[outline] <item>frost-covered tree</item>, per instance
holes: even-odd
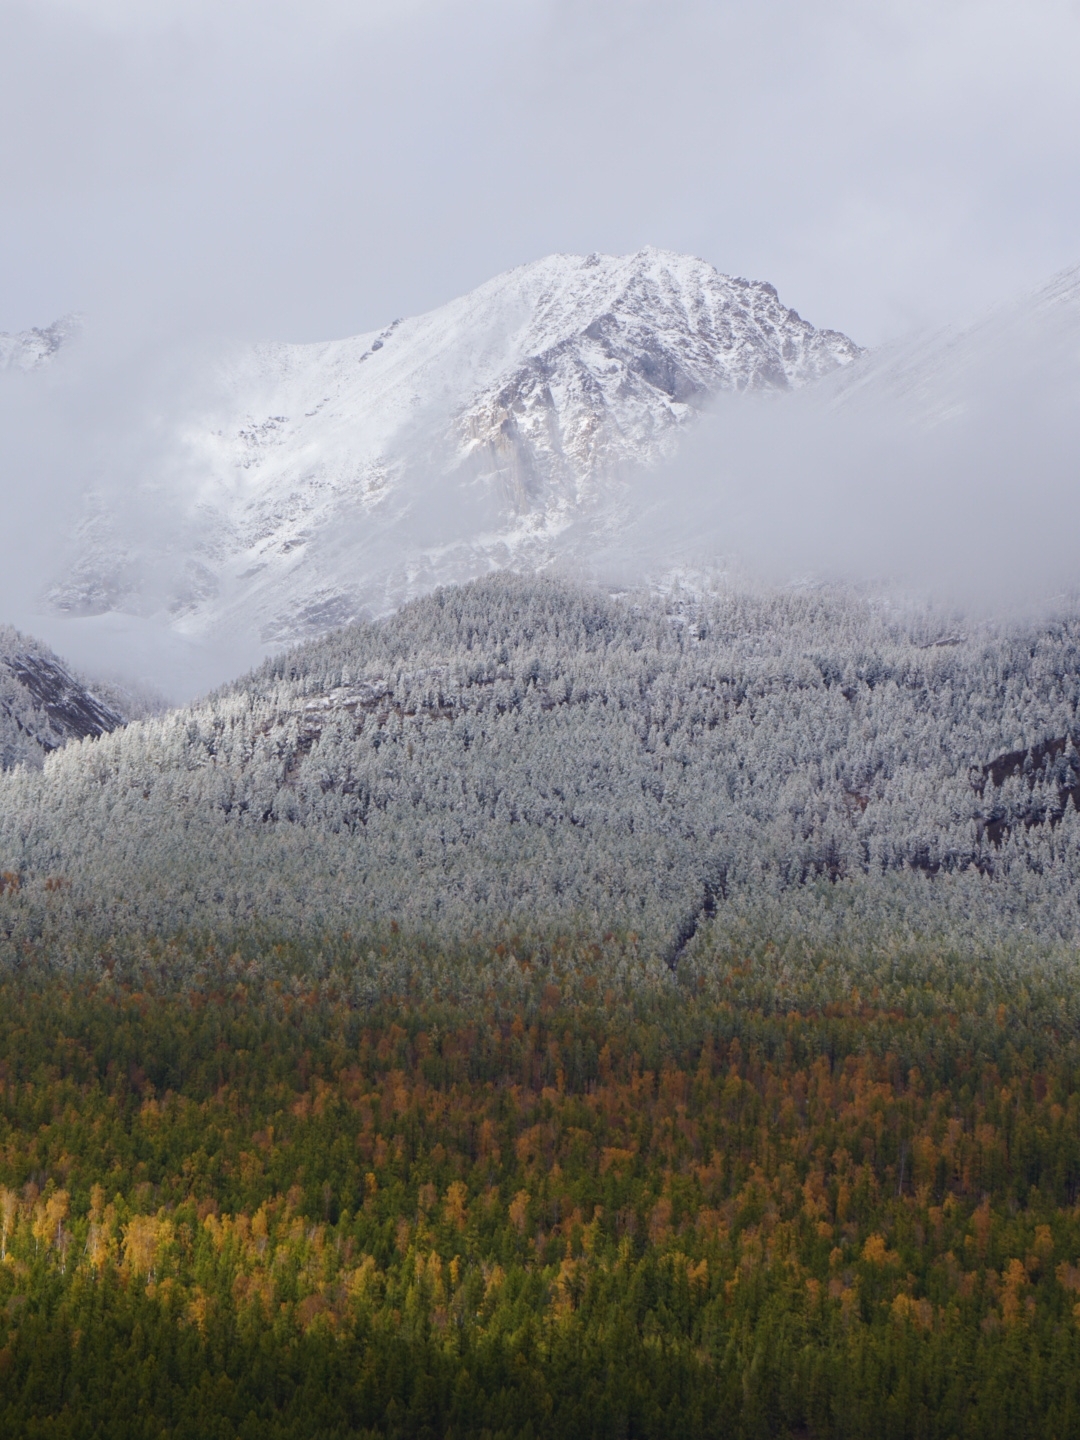
[[[26,878],[2,921],[13,935],[44,921],[34,886],[52,878],[51,904],[110,933],[122,926],[231,928],[258,920],[301,933],[398,925],[455,937],[498,926],[632,930],[668,958],[770,906],[771,923],[831,925],[838,897],[872,934],[876,906],[891,924],[985,938],[1009,931],[1072,942],[1080,933],[1080,756],[1080,622],[1074,617],[1008,631],[986,626],[936,645],[930,617],[904,618],[847,595],[810,591],[686,598],[607,597],[593,590],[504,576],[429,596],[382,624],[354,626],[288,653],[199,704],[58,750],[39,773],[25,766],[0,779],[0,866]]]

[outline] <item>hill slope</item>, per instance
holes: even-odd
[[[160,929],[262,925],[317,933],[389,924],[466,936],[476,926],[630,928],[672,959],[703,925],[734,925],[747,906],[776,905],[775,925],[827,924],[836,907],[855,906],[873,933],[884,933],[883,907],[900,905],[889,926],[962,935],[967,945],[1020,929],[1048,940],[1079,937],[1080,626],[1074,621],[966,639],[883,618],[861,602],[819,593],[634,604],[571,588],[504,577],[433,595],[378,626],[357,626],[301,648],[201,704],[56,753],[40,775],[21,772],[0,781],[0,863],[31,878],[65,877],[67,902],[112,932],[129,923]]]

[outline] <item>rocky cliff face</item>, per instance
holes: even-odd
[[[101,735],[122,726],[125,718],[76,679],[48,648],[9,627],[0,626],[0,769],[9,769],[20,763],[40,766],[46,755],[72,739]]]
[[[551,257],[518,281],[543,281],[528,325],[506,370],[465,406],[459,423],[466,454],[487,455],[492,471],[504,477],[517,510],[529,510],[555,491],[577,499],[623,464],[654,460],[662,454],[678,426],[719,392],[794,388],[852,361],[860,351],[851,341],[835,332],[817,330],[781,304],[772,285],[725,277],[700,260],[648,250],[631,257]]]

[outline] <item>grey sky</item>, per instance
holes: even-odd
[[[811,321],[844,329],[864,343],[975,311],[1080,258],[1080,6],[1073,0],[741,0],[392,0],[3,0],[0,54],[0,330],[45,323],[73,307],[138,326],[300,339],[354,333],[437,304],[507,267],[554,250],[627,252],[648,243],[701,254],[724,270],[770,280]]]

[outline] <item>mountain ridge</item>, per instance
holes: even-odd
[[[0,332],[0,371],[9,370],[33,371],[48,365],[80,332],[83,323],[81,315],[73,313],[61,317],[46,327],[36,327],[20,332]]]
[[[384,613],[415,594],[513,564],[545,564],[562,548],[571,529],[616,523],[624,472],[670,454],[681,428],[720,392],[786,391],[814,381],[863,353],[836,331],[818,330],[781,303],[772,285],[724,276],[703,260],[647,249],[627,257],[554,255],[510,271],[430,312],[348,339],[303,345],[265,342],[219,357],[212,378],[213,404],[175,417],[158,473],[139,480],[157,534],[139,534],[125,525],[122,491],[98,496],[82,525],[79,556],[50,592],[51,607],[66,615],[91,615],[113,610],[160,617],[179,633],[199,638],[223,627],[254,632],[264,644],[282,643],[367,614]]]

